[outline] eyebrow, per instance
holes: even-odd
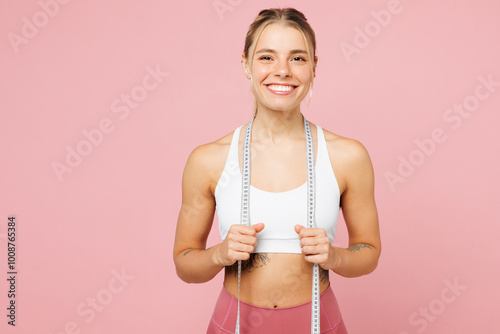
[[[255,52],[255,54],[264,53],[271,53],[275,54],[277,53],[275,50],[267,48],[263,48],[265,49],[260,49],[260,50]],[[299,49],[295,49],[290,51],[290,54],[307,54],[307,51]]]

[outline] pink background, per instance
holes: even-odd
[[[253,100],[249,85],[239,66],[246,30],[261,8],[290,6],[302,10],[317,33],[319,63],[312,102],[302,110],[308,119],[333,132],[362,141],[370,153],[376,173],[376,195],[384,247],[378,268],[372,275],[351,279],[332,275],[331,280],[350,333],[412,334],[417,333],[499,333],[498,314],[500,263],[499,162],[500,86],[484,87],[479,78],[500,82],[500,3],[496,1],[461,1],[401,0],[397,6],[388,1],[258,1],[221,0],[193,1],[73,1],[57,6],[55,0],[1,1],[0,6],[0,147],[1,159],[0,258],[0,332],[5,333],[204,333],[222,283],[222,274],[206,284],[188,285],[176,277],[172,256],[174,233],[181,197],[181,174],[188,155],[196,146],[219,138],[250,120]],[[7,217],[15,214],[17,223],[17,327],[7,326]],[[58,176],[52,164],[66,165],[68,149],[83,152],[79,162],[74,156],[71,171]],[[340,217],[336,246],[347,245],[346,225]],[[387,7],[396,12],[381,26],[374,17]],[[221,242],[215,222],[209,245]],[[465,104],[470,111],[461,116],[450,108]],[[349,56],[341,50],[348,44],[358,50]],[[386,179],[390,172],[400,178],[392,184]],[[94,134],[93,145],[87,140],[84,131]],[[161,72],[155,79],[147,73],[154,70]],[[225,6],[225,12],[217,12],[214,5]],[[364,39],[358,35],[367,28],[369,35]],[[133,95],[129,106],[121,99]]]

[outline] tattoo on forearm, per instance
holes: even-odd
[[[183,254],[183,256],[185,256],[191,252],[195,250],[196,249],[190,249],[186,250]]]
[[[321,268],[320,277],[320,281],[325,284],[329,282],[329,270],[326,270]]]
[[[270,257],[269,259],[268,253],[251,253],[249,259],[242,262],[241,267],[243,273],[245,271],[249,273],[253,271],[258,268],[262,267],[266,265],[270,262]],[[233,275],[237,278],[238,270],[238,262],[236,262],[230,266],[226,266],[226,275]]]
[[[186,250],[183,254],[183,256],[185,256],[191,252],[197,250],[198,252],[205,251],[205,252],[209,250],[211,247],[208,248],[204,250],[198,249],[190,249]]]
[[[352,252],[356,252],[361,250],[365,248],[372,249],[373,247],[367,244],[362,243],[360,244],[356,244],[348,248],[347,249]]]

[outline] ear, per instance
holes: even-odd
[[[251,73],[248,67],[248,63],[246,58],[245,57],[243,53],[242,55],[242,61],[243,71],[246,77],[249,78],[251,77]]]
[[[318,63],[318,56],[315,56],[315,60],[313,68],[313,72],[315,78],[316,75],[316,67]]]

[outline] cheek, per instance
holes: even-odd
[[[256,82],[259,82],[263,80],[268,76],[270,72],[264,67],[257,67],[259,68],[255,68],[253,72],[253,77]]]
[[[297,76],[302,83],[303,84],[308,84],[312,81],[313,75],[312,76],[309,70],[305,70],[305,71],[300,72]]]
[[[312,80],[313,74],[312,72],[311,74],[311,69],[309,65],[305,65],[301,66],[295,67],[294,74],[297,78],[303,82],[305,81],[306,82]]]

